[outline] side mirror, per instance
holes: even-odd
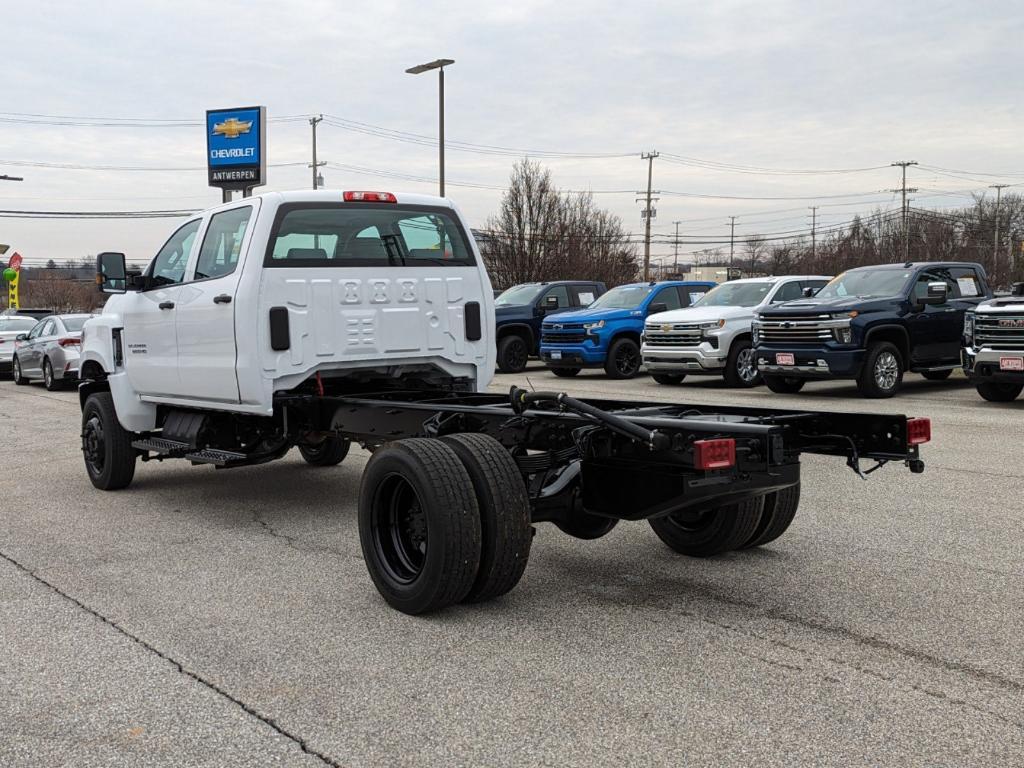
[[[15,340],[18,341],[25,341],[29,338],[27,333],[22,333],[17,335]]]
[[[648,314],[656,314],[661,313],[669,311],[666,303],[660,302],[656,302],[649,305]]]
[[[921,305],[939,305],[946,302],[948,293],[948,285],[944,282],[937,281],[928,283],[926,295],[920,298]]]
[[[815,288],[809,286],[802,289],[802,296],[806,298],[810,298],[814,296],[816,292]]]
[[[97,267],[96,282],[100,291],[104,293],[125,293],[127,289],[127,274],[125,258],[125,254],[114,252],[102,252],[97,257]]]
[[[1016,296],[1024,296],[1024,282],[1017,282],[1012,285],[1011,295]]]

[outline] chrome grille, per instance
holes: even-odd
[[[695,347],[701,343],[701,330],[697,324],[675,324],[645,325],[645,342],[650,346],[672,346]]]
[[[827,313],[819,315],[772,315],[770,319],[762,319],[757,322],[760,342],[807,343],[816,343],[833,339],[833,329],[849,322],[833,320]]]
[[[974,335],[975,345],[998,349],[1018,350],[1024,348],[1024,315],[984,314],[976,314]]]

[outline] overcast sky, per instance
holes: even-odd
[[[10,122],[12,113],[90,117],[202,120],[206,109],[264,103],[271,118],[322,113],[400,131],[437,136],[437,75],[408,76],[406,67],[443,56],[457,61],[446,74],[448,139],[476,144],[556,152],[629,154],[619,158],[545,160],[562,189],[626,190],[595,196],[634,232],[643,231],[634,191],[646,185],[645,150],[727,164],[786,169],[883,168],[847,174],[747,174],[656,159],[653,186],[666,192],[733,197],[805,197],[821,199],[747,200],[662,194],[654,231],[668,234],[679,219],[681,235],[712,238],[728,235],[728,215],[738,215],[737,236],[808,229],[810,205],[819,205],[820,227],[899,202],[883,190],[899,185],[898,159],[969,173],[966,179],[912,168],[915,206],[942,207],[962,204],[988,184],[1024,182],[1022,89],[1024,9],[1019,2],[684,2],[348,2],[85,2],[7,3],[0,94],[0,173],[24,176],[24,182],[0,182],[0,208],[16,210],[133,210],[203,208],[220,202],[202,170],[108,171],[41,168],[11,163],[201,168],[206,160],[203,126],[148,128],[51,126]],[[103,250],[124,250],[132,259],[149,259],[174,226],[174,221],[65,221],[0,218],[0,239],[32,260],[75,258]],[[319,130],[319,157],[332,163],[434,179],[437,172],[436,148],[372,136],[324,124]],[[502,187],[515,157],[450,150],[447,166],[448,181]],[[271,164],[309,161],[311,127],[303,120],[270,123],[268,145]],[[329,167],[323,170],[328,188],[436,191],[436,183],[393,179]],[[477,227],[496,209],[501,191],[451,185],[448,191]],[[271,167],[267,189],[292,189],[311,185],[307,167]],[[657,245],[655,257],[671,253],[671,247]]]

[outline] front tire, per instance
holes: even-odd
[[[751,539],[761,520],[765,497],[759,496],[741,502],[703,510],[688,510],[649,520],[652,529],[665,544],[678,553],[695,557],[708,557],[741,547]]]
[[[30,383],[29,379],[25,378],[22,373],[21,365],[19,359],[15,356],[12,363],[12,377],[15,384],[22,386],[27,385]]]
[[[902,358],[896,346],[888,342],[878,342],[869,347],[863,368],[857,381],[858,390],[864,397],[877,399],[893,397],[900,388],[904,372]]]
[[[388,604],[403,613],[414,615],[442,609],[466,598],[474,585],[481,559],[481,528],[480,511],[469,474],[453,449],[440,440],[428,438],[413,438],[389,443],[376,450],[367,463],[360,488],[358,519],[360,540],[366,566],[377,589]]]
[[[655,382],[662,385],[674,386],[682,383],[686,376],[685,374],[658,374],[656,373],[651,375]]]
[[[309,464],[315,466],[334,466],[341,463],[349,452],[351,441],[336,435],[326,436],[320,443],[306,445],[301,443],[298,447],[302,458]]]
[[[529,350],[526,342],[520,335],[508,335],[498,341],[497,364],[499,370],[504,373],[520,373],[526,369],[529,356]]]
[[[569,378],[577,376],[581,371],[582,369],[578,367],[554,367],[550,369],[557,377]]]
[[[609,349],[605,365],[605,370],[608,377],[612,379],[630,379],[635,377],[639,371],[641,363],[640,347],[630,338],[621,338],[614,341]]]
[[[769,390],[775,393],[790,394],[798,393],[803,387],[805,383],[805,379],[765,374],[762,378],[765,385]]]
[[[530,522],[530,504],[524,480],[512,455],[494,438],[483,434],[461,433],[441,438],[458,456],[470,476],[480,512],[481,536],[480,566],[475,581],[463,602],[482,602],[496,598],[512,590],[523,576],[528,560],[533,534]]]
[[[134,476],[137,453],[131,444],[133,435],[122,427],[117,417],[112,397],[109,392],[98,392],[89,396],[83,409],[82,420],[82,449],[88,475],[94,487],[103,490],[116,490],[129,486]]]
[[[1024,390],[1024,384],[997,382],[977,382],[976,388],[980,396],[986,400],[992,402],[1009,402],[1015,400]]]
[[[750,339],[740,339],[733,343],[730,349],[724,374],[725,381],[728,386],[734,388],[750,388],[761,385],[761,375],[757,367],[756,359]]]

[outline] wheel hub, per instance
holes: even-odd
[[[98,472],[102,471],[104,460],[104,438],[102,424],[97,416],[92,416],[84,426],[82,436],[82,448],[86,462]]]
[[[752,348],[745,348],[738,353],[737,358],[737,372],[740,378],[746,383],[753,381],[757,375],[756,363],[754,353]]]
[[[874,369],[875,380],[878,386],[885,390],[891,389],[895,386],[898,374],[898,363],[894,355],[890,352],[885,352],[881,353],[876,359]]]

